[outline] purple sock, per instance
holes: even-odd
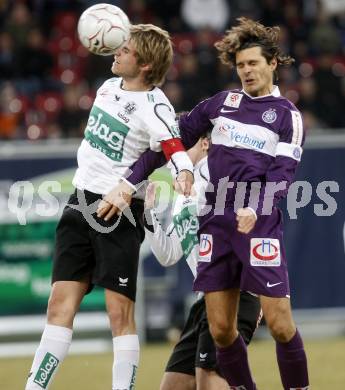
[[[221,373],[228,383],[231,389],[257,390],[252,378],[249,366],[247,354],[247,348],[240,334],[237,339],[229,347],[221,348],[217,348],[217,360]]]
[[[296,333],[290,341],[286,343],[282,343],[276,342],[276,352],[282,383],[285,390],[298,389],[305,390],[309,389],[309,384],[307,364],[307,360],[302,340],[297,329]]]

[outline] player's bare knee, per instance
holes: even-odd
[[[296,330],[293,324],[289,321],[283,318],[280,318],[267,324],[270,330],[272,337],[277,341],[283,343],[287,342],[291,339],[294,334]]]
[[[64,326],[70,326],[73,322],[74,317],[77,309],[71,300],[69,300],[65,297],[60,296],[56,295],[52,295],[48,300],[47,313],[47,317],[48,323],[53,324]]]
[[[120,335],[125,328],[127,327],[130,320],[128,314],[128,312],[124,306],[120,305],[119,306],[108,311],[109,320],[110,320],[111,327],[117,335]]]
[[[223,346],[227,346],[231,344],[236,339],[237,335],[237,333],[236,328],[233,328],[230,323],[223,318],[220,318],[209,324],[211,334],[216,344],[222,347]]]
[[[122,300],[120,299],[113,303],[115,304],[108,305],[107,309],[112,331],[114,335],[120,335],[134,332],[133,331],[134,325],[134,321],[133,308],[131,303],[127,300]]]
[[[159,390],[195,390],[196,386],[195,377],[191,375],[184,374],[176,372],[165,372],[162,379]]]
[[[196,390],[229,390],[229,387],[226,381],[221,377],[219,375],[215,370],[196,368]]]

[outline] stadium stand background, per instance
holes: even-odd
[[[294,67],[280,69],[279,80],[282,93],[296,104],[302,110],[307,128],[311,133],[323,128],[334,129],[345,127],[345,115],[339,115],[345,105],[345,11],[329,8],[332,2],[307,0],[301,1],[245,0],[212,0],[199,5],[197,0],[131,0],[110,2],[125,9],[133,23],[154,23],[168,29],[172,34],[175,45],[175,60],[163,89],[178,111],[191,109],[195,103],[217,91],[238,85],[236,77],[219,63],[213,44],[222,31],[233,24],[236,18],[243,15],[257,19],[268,25],[281,25],[281,45],[297,60]],[[98,57],[89,53],[81,46],[76,35],[76,23],[81,12],[96,1],[33,0],[29,1],[1,1],[0,13],[0,139],[35,139],[81,137],[95,91],[102,81],[111,76],[110,69],[113,57]]]

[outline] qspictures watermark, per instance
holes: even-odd
[[[263,185],[259,182],[248,183],[242,182],[233,183],[226,178],[221,178],[216,191],[210,182],[205,192],[213,192],[215,196],[215,201],[213,205],[209,205],[203,202],[204,197],[198,197],[198,208],[203,215],[212,212],[216,215],[220,215],[224,213],[228,191],[233,191],[233,206],[235,210],[245,205],[245,199],[255,211],[260,203],[261,205],[260,215],[270,215],[274,207],[277,194],[287,198],[287,209],[290,219],[298,219],[298,211],[311,204],[313,194],[317,196],[313,204],[313,211],[316,216],[325,217],[334,215],[337,210],[337,203],[333,194],[340,193],[340,185],[335,181],[323,181],[314,186],[307,181],[294,181],[287,190],[287,182],[268,182]],[[57,217],[65,205],[65,201],[62,201],[62,187],[59,181],[44,181],[36,189],[31,181],[19,181],[14,183],[9,187],[7,204],[9,212],[17,218],[19,225],[26,225],[29,216],[35,215],[42,218]],[[120,215],[111,224],[104,226],[95,215],[99,201],[87,204],[84,191],[77,191],[78,204],[69,204],[68,206],[80,212],[93,229],[102,233],[108,233],[116,228],[123,217],[128,218],[135,226],[135,220],[129,208],[124,209]],[[157,191],[166,199],[172,199],[174,191],[170,185],[164,181],[156,182]],[[158,212],[162,213],[171,209],[167,202],[158,202],[157,206]]]

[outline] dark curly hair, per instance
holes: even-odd
[[[244,17],[241,17],[237,19],[239,24],[226,31],[226,33],[223,38],[215,43],[215,47],[219,52],[219,57],[222,63],[231,67],[236,66],[236,52],[249,48],[258,46],[261,47],[262,55],[266,58],[267,63],[271,63],[272,59],[276,58],[278,65],[289,65],[294,62],[294,58],[283,54],[278,44],[280,28],[278,26],[270,27],[266,27],[260,23]]]

